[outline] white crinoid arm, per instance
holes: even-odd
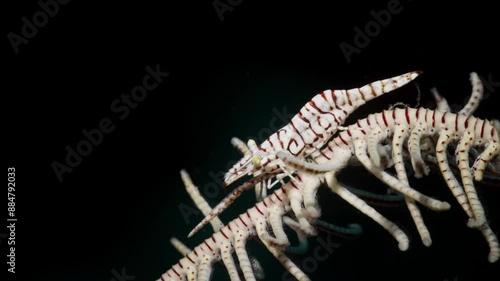
[[[206,217],[212,209],[207,202],[200,193],[198,188],[194,185],[189,175],[186,170],[181,170],[180,175],[181,173],[181,178],[185,186],[186,190],[197,207]],[[218,217],[214,217],[210,222],[212,226],[214,231],[218,231],[222,227],[225,225],[222,222]]]
[[[484,91],[484,87],[482,82],[477,73],[473,72],[471,73],[470,74],[470,81],[472,85],[472,92],[467,104],[457,113],[462,115],[469,116],[473,114],[479,105],[480,101],[482,100]]]
[[[372,138],[379,138],[379,131],[388,131],[387,136],[393,137],[392,144],[395,147],[401,146],[406,135],[414,136],[417,144],[420,137],[437,137],[437,144],[435,150],[439,168],[449,188],[470,219],[468,225],[479,229],[485,237],[490,247],[489,261],[495,261],[500,257],[498,243],[486,220],[484,209],[478,197],[472,179],[481,180],[487,164],[494,159],[500,152],[499,137],[495,127],[489,121],[470,116],[420,108],[397,108],[392,110],[380,112],[359,120],[331,141],[316,160],[319,164],[308,163],[290,155],[280,155],[283,161],[299,170],[311,173],[324,173],[338,166],[339,157],[332,156],[342,150],[346,151],[345,155],[354,154],[367,170],[393,189],[433,210],[446,210],[451,206],[447,203],[437,200],[420,193],[408,185],[405,172],[401,166],[395,168],[399,171],[396,179],[373,162],[368,151],[368,144]],[[447,147],[453,141],[458,141],[457,154],[460,170],[460,177],[463,187],[451,171],[447,158]],[[484,147],[474,162],[471,172],[469,162],[469,152],[471,147]],[[401,149],[393,148],[393,159],[395,163],[403,163]],[[421,237],[425,244],[431,243],[425,231]],[[418,228],[421,221],[418,217],[414,220]],[[371,154],[378,153],[378,149],[371,149]],[[331,160],[328,164],[322,164],[325,159]],[[339,172],[338,168],[329,172]],[[414,157],[415,153],[410,153],[410,157]],[[413,134],[417,130],[418,134]],[[417,170],[418,166],[413,168]]]

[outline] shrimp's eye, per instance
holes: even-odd
[[[261,165],[261,159],[257,156],[255,156],[252,158],[252,162],[255,167],[260,167]]]

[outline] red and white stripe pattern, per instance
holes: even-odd
[[[470,97],[466,104],[457,114],[468,116],[472,115],[477,108],[483,96],[484,88],[482,83],[477,73],[473,72],[470,75],[470,80],[472,87],[472,92]],[[416,202],[411,197],[405,196],[405,202],[415,224],[424,245],[429,247],[432,243],[431,235],[426,225]],[[420,149],[412,146],[410,150],[418,153],[423,152],[424,157],[420,156],[427,161],[434,160],[433,163],[437,163],[434,157],[437,137],[426,137],[422,139],[421,130],[413,130],[410,137],[413,138],[412,144],[416,144],[420,143]],[[391,162],[395,167],[398,179],[407,185],[409,184],[402,157],[398,157]],[[447,100],[439,94],[437,90],[434,88],[431,90],[438,110],[445,112],[453,112],[449,106]],[[427,167],[422,167],[422,169],[414,173],[415,177],[420,178],[423,172],[427,175],[431,170]],[[396,132],[393,137],[395,139],[401,138],[408,134],[408,130],[404,129]],[[374,153],[371,160],[375,163],[381,163],[381,159],[377,157]],[[414,161],[412,165],[417,165],[415,162],[416,157],[410,157],[410,161]],[[372,150],[377,143],[371,140]],[[390,162],[390,159],[385,159],[386,162]],[[392,145],[387,145],[392,148]]]
[[[424,196],[411,188],[401,180],[401,175],[407,176],[402,164],[395,167],[398,175],[397,179],[385,172],[379,159],[390,157],[389,155],[382,155],[386,150],[378,149],[382,140],[392,137],[392,158],[395,163],[403,163],[403,147],[406,140],[410,155],[413,169],[421,174],[425,173],[427,167],[420,152],[420,139],[426,136],[437,137],[437,144],[435,150],[436,156],[440,170],[450,189],[455,197],[469,217],[468,226],[479,229],[485,237],[490,247],[489,262],[495,262],[500,256],[500,250],[497,238],[487,223],[483,207],[477,196],[473,180],[481,181],[486,165],[500,153],[499,134],[492,122],[471,116],[421,108],[399,108],[370,115],[366,118],[359,120],[333,139],[315,160],[318,164],[308,163],[285,152],[280,152],[276,155],[288,165],[300,170],[312,173],[329,173],[333,175],[345,166],[352,154],[372,173],[391,187],[422,204],[433,209],[446,209],[443,203],[433,202],[431,198]],[[450,169],[446,154],[447,147],[452,142],[458,142],[456,152],[457,160],[463,185],[462,187]],[[469,151],[471,147],[477,148],[481,151],[471,168],[469,162]]]
[[[269,137],[258,147],[258,151],[247,154],[226,173],[224,181],[226,187],[245,175],[255,175],[259,172],[278,173],[283,163],[276,158],[276,151],[286,151],[292,155],[302,159],[321,148],[341,126],[349,115],[362,105],[379,96],[399,88],[413,80],[422,72],[414,71],[399,76],[370,83],[360,88],[355,88],[347,90],[326,90],[316,95],[305,105],[299,111],[288,124]]]
[[[211,209],[207,202],[200,193],[198,188],[194,185],[189,175],[185,170],[181,170],[181,178],[188,193],[198,209],[205,215],[208,215]],[[264,274],[262,267],[260,263],[254,256],[248,255],[249,262],[252,267],[252,271],[257,280],[262,280]],[[173,247],[185,257],[193,251],[185,245],[175,237],[173,237],[169,240]],[[210,222],[214,232],[218,232],[224,225],[220,219],[217,217]],[[228,272],[230,272],[233,277],[238,275],[238,267],[233,267],[231,263],[228,263]]]
[[[487,164],[498,159],[499,150],[499,121],[490,122],[469,115],[474,111],[482,91],[477,83],[475,89],[473,84],[473,94],[467,106],[457,114],[422,108],[398,108],[370,115],[343,130],[322,150],[318,152],[312,163],[306,162],[300,152],[294,154],[287,148],[274,153],[276,159],[297,170],[297,174],[273,193],[226,225],[191,251],[185,248],[179,248],[185,256],[157,280],[210,280],[212,273],[213,264],[222,260],[232,280],[241,280],[232,255],[235,251],[245,280],[256,280],[245,245],[248,240],[257,236],[271,253],[276,257],[297,280],[310,280],[284,253],[285,246],[289,244],[283,228],[288,211],[293,211],[298,223],[293,224],[297,233],[308,235],[315,234],[311,223],[321,215],[315,193],[323,181],[338,195],[389,231],[397,241],[401,250],[407,250],[410,241],[404,232],[351,192],[335,179],[335,174],[347,166],[353,155],[372,173],[392,188],[404,194],[406,198],[420,203],[434,210],[447,210],[450,205],[420,193],[409,186],[404,165],[404,149],[408,149],[413,169],[422,175],[428,170],[421,154],[421,139],[427,137],[437,140],[436,148],[429,153],[435,153],[440,170],[457,200],[470,218],[469,226],[477,228],[483,233],[490,247],[489,261],[494,263],[500,256],[500,249],[497,238],[487,223],[483,208],[477,196],[472,179],[481,180]],[[207,217],[191,232],[190,236],[226,208],[245,190],[280,172],[273,169],[271,173],[263,174],[253,171],[255,177],[229,194],[220,204],[210,211]],[[456,157],[463,185],[462,187],[450,169],[446,155],[447,146],[456,142]],[[264,163],[261,158],[255,159],[255,147],[250,149],[241,143],[234,143],[250,158],[250,162],[260,165]],[[474,147],[480,152],[471,168],[469,164],[469,150]],[[397,178],[384,171],[387,165],[395,165]],[[382,145],[388,138],[392,150]],[[449,111],[447,105],[441,104],[439,109]],[[206,216],[208,208],[202,208]],[[217,223],[214,230],[222,225]],[[195,201],[198,196],[192,196]]]
[[[313,184],[318,185],[318,181],[307,183],[297,177],[298,186],[291,183],[282,187],[220,229],[209,238],[195,248],[163,274],[158,280],[210,280],[214,263],[222,260],[232,281],[240,279],[232,254],[234,250],[239,261],[239,265],[243,273],[245,280],[256,280],[248,254],[245,248],[246,242],[253,237],[257,236],[270,251],[285,267],[291,274],[299,280],[310,280],[284,253],[284,249],[289,243],[283,227],[282,217],[290,210],[290,203],[289,194],[298,193],[301,185]],[[268,231],[269,226],[273,230],[274,238]],[[293,198],[301,198],[296,194]]]

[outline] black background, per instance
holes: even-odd
[[[18,5],[4,8],[4,88],[4,149],[7,155],[6,167],[16,167],[16,280],[113,280],[113,270],[121,272],[122,268],[136,280],[155,280],[180,257],[169,244],[169,237],[176,236],[192,247],[210,235],[208,227],[190,239],[184,238],[202,217],[194,214],[187,223],[179,212],[179,203],[193,206],[181,183],[179,171],[185,168],[201,188],[214,181],[209,173],[220,174],[230,161],[238,159],[239,154],[230,144],[230,137],[262,139],[277,109],[292,114],[321,90],[358,87],[370,82],[415,70],[425,71],[415,84],[373,101],[355,113],[349,121],[386,108],[397,100],[415,106],[417,90],[421,93],[420,105],[432,107],[429,88],[436,87],[456,109],[470,93],[469,73],[475,71],[487,80],[500,81],[498,62],[498,12],[492,5],[476,1],[439,6],[418,1],[400,1],[401,12],[392,15],[390,20],[349,63],[338,46],[342,41],[354,46],[355,27],[363,28],[374,19],[370,12],[385,9],[390,1],[377,1],[370,4],[344,1],[329,4],[301,1],[296,3],[243,0],[220,19],[211,1],[172,1],[168,4],[150,1],[104,4],[99,2],[73,1],[61,6],[58,13],[25,44],[21,44],[17,55],[7,37],[10,32],[21,35],[22,17],[30,18],[41,9],[36,1],[25,1]],[[380,212],[396,222],[411,236],[411,249],[401,253],[392,238],[380,227],[323,188],[320,193],[324,219],[341,225],[353,222],[363,225],[364,235],[354,240],[338,240],[341,246],[308,275],[314,280],[473,280],[484,280],[500,276],[499,271],[487,261],[488,248],[481,234],[466,227],[466,219],[439,176],[413,181],[418,189],[452,203],[452,211],[441,213],[422,210],[435,243],[427,249],[420,242],[405,207],[379,208]],[[81,131],[95,129],[103,118],[110,118],[116,127],[59,183],[51,164],[65,161],[67,145],[73,148],[85,138]],[[122,120],[109,109],[114,100],[141,83],[148,65],[171,74]],[[495,187],[477,184],[494,231],[499,231],[499,189]],[[249,248],[261,260],[269,280],[282,280],[284,269],[257,243],[250,242]],[[482,118],[498,118],[498,82],[486,88],[488,96],[475,114]],[[361,169],[352,168],[352,172],[346,171],[344,180],[353,186],[383,188],[376,180]],[[250,192],[234,207],[220,217],[227,222],[253,203]],[[216,266],[214,280],[228,280],[223,266]],[[224,197],[221,189],[208,201],[213,205]],[[7,253],[6,239],[0,245],[3,262]],[[311,253],[292,257],[299,265]]]

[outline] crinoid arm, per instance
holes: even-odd
[[[395,190],[412,198],[427,207],[434,210],[448,210],[450,207],[449,203],[434,199],[419,192],[395,178],[386,172],[373,165],[366,151],[367,145],[363,140],[356,140],[354,144],[356,156],[358,159],[365,167],[369,171],[377,177],[383,182]],[[297,169],[302,169],[306,172],[313,173],[322,173],[332,171],[336,172],[338,169],[330,169],[333,167],[338,167],[337,158],[331,158],[332,162],[325,164],[320,164],[308,163],[290,155],[286,155],[286,153],[279,153],[280,158],[288,165],[293,166]]]
[[[321,151],[312,163],[307,162],[284,152],[277,154],[285,164],[307,173],[316,174],[323,174],[331,168],[334,174],[345,167],[338,162],[348,163],[347,159],[342,159],[339,155],[347,157],[354,155],[367,170],[391,188],[403,194],[407,199],[408,207],[425,245],[431,245],[430,235],[413,200],[433,210],[447,210],[450,206],[447,202],[443,202],[422,194],[408,185],[408,181],[404,165],[403,151],[398,148],[402,146],[405,138],[409,135],[410,140],[428,137],[435,139],[436,148],[425,153],[434,153],[441,173],[452,193],[470,218],[468,225],[481,231],[485,237],[490,247],[490,256],[495,257],[498,251],[495,237],[491,236],[483,207],[477,196],[472,177],[479,181],[490,163],[495,160],[499,152],[499,139],[494,123],[471,116],[438,111],[422,108],[415,109],[406,107],[393,109],[370,115],[366,118],[361,119],[330,141],[326,148]],[[387,135],[392,137],[393,157],[397,178],[384,171],[384,167],[379,167],[373,162],[382,163],[371,158],[379,152],[377,147],[384,130],[389,131]],[[460,172],[458,179],[452,171],[451,166],[448,162],[448,145],[458,142],[456,157]],[[475,160],[470,171],[469,157],[471,148],[479,148],[479,153]],[[415,153],[410,153],[405,157],[414,157]],[[412,163],[424,161],[420,157]],[[371,142],[371,150],[367,144]],[[419,148],[415,141],[414,147]],[[416,129],[418,134],[412,134]]]
[[[216,205],[204,219],[188,234],[188,238],[195,234],[197,232],[204,226],[220,214],[227,208],[240,196],[243,191],[250,189],[257,183],[261,182],[266,179],[272,176],[272,174],[262,174],[252,179],[235,189],[223,199],[220,203]]]
[[[401,251],[406,251],[409,247],[409,238],[397,225],[386,218],[378,212],[372,207],[355,195],[346,188],[339,183],[336,178],[334,172],[330,172],[325,175],[326,182],[329,188],[343,199],[360,211],[372,219],[384,228],[395,238],[398,243],[398,246]]]

